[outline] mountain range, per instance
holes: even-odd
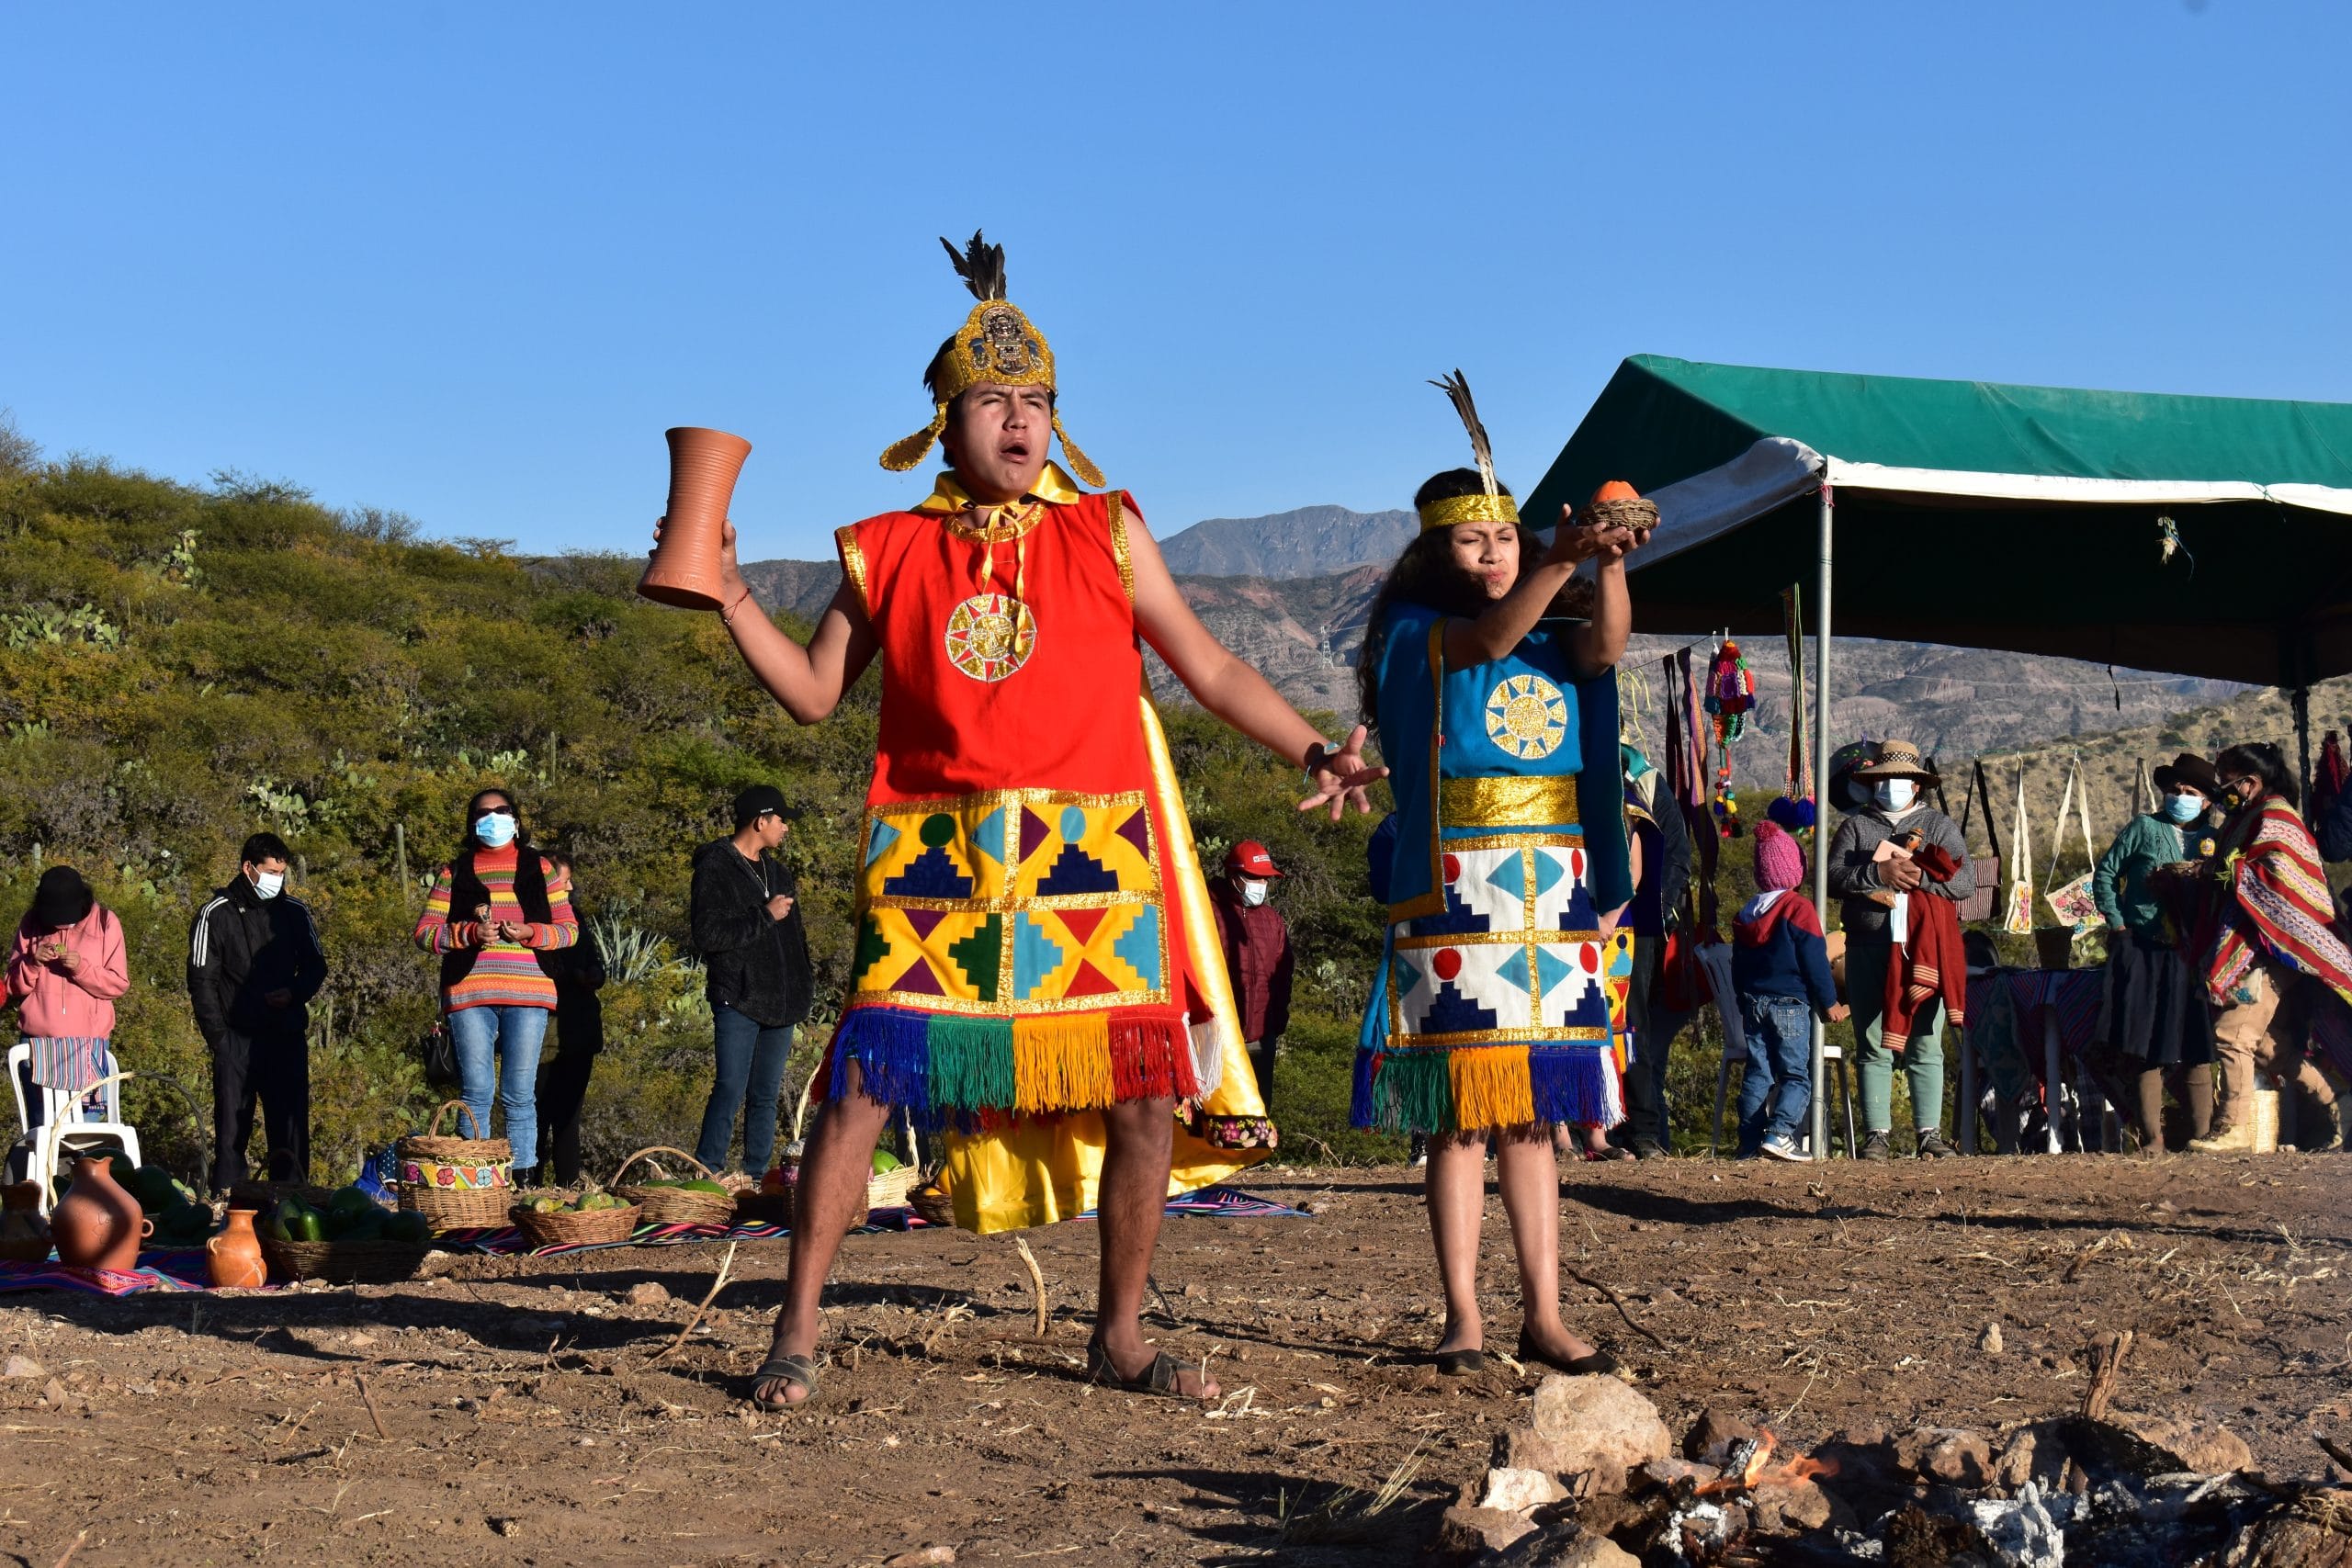
[[[1189,603],[1211,630],[1303,710],[1351,716],[1356,707],[1354,661],[1369,604],[1396,552],[1414,536],[1414,516],[1406,512],[1360,513],[1327,505],[1245,519],[1212,519],[1166,537],[1160,547]],[[1838,739],[1902,737],[1943,758],[2007,754],[2098,731],[2166,733],[2175,716],[2227,704],[2254,689],[2229,682],[2126,671],[2045,657],[1927,644],[1839,638],[1833,647],[1831,727]],[[1736,779],[1745,784],[1778,784],[1786,773],[1792,684],[1785,640],[1771,637],[1744,643],[1758,689],[1758,705],[1733,752]],[[837,562],[770,560],[743,568],[763,602],[809,619],[821,612],[841,581]],[[1660,660],[1694,642],[1693,635],[1644,627],[1621,667],[1621,691],[1645,733],[1657,738]],[[1167,700],[1189,700],[1156,655],[1148,655],[1155,688]],[[1713,644],[1700,641],[1692,659],[1702,679]],[[1813,650],[1807,640],[1805,678],[1811,682]],[[1635,618],[1641,624],[1636,575]]]

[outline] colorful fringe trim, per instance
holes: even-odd
[[[861,1092],[878,1102],[905,1109],[921,1128],[969,1131],[1018,1116],[1096,1109],[1132,1100],[1196,1097],[1199,1092],[1183,1024],[1179,1018],[1134,1013],[1063,1014],[1007,1019],[926,1013],[894,1007],[866,1006],[844,1013],[832,1042],[824,1095],[838,1099],[851,1092],[848,1064],[857,1064]]]
[[[1359,1129],[1422,1134],[1441,1134],[1538,1123],[1611,1126],[1623,1120],[1622,1091],[1602,1042],[1588,1046],[1487,1046],[1358,1053],[1351,1123]]]

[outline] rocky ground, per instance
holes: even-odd
[[[1413,1563],[1423,1561],[1461,1487],[1486,1476],[1498,1436],[1530,1421],[1537,1377],[1498,1358],[1481,1378],[1440,1381],[1419,1358],[1436,1333],[1428,1244],[1412,1172],[1270,1169],[1249,1188],[1315,1210],[1310,1219],[1170,1221],[1159,1260],[1161,1345],[1209,1365],[1227,1394],[1209,1409],[1089,1388],[1080,1375],[1091,1291],[1092,1232],[1074,1224],[1035,1235],[1052,1319],[1039,1341],[1027,1272],[1010,1240],[937,1232],[852,1237],[830,1303],[824,1399],[807,1414],[757,1415],[740,1397],[780,1288],[782,1245],[744,1246],[702,1327],[678,1339],[722,1260],[721,1246],[598,1252],[561,1260],[455,1259],[438,1277],[390,1287],[108,1300],[55,1292],[0,1298],[0,1544],[24,1564],[231,1562],[868,1563],[942,1547],[958,1562]],[[1567,1263],[1621,1295],[1636,1330],[1593,1288],[1566,1285],[1569,1319],[1623,1356],[1678,1439],[1705,1414],[1773,1427],[1789,1453],[1872,1427],[1996,1430],[2078,1408],[2092,1345],[2132,1330],[2117,1404],[2227,1425],[2272,1478],[2329,1473],[2311,1434],[2352,1425],[2346,1268],[2352,1158],[2287,1156],[2169,1161],[2081,1156],[1813,1168],[1691,1162],[1569,1168],[1564,1228]],[[1510,1249],[1491,1201],[1486,1263],[1491,1348],[1515,1341]]]

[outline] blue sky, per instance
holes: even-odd
[[[508,537],[531,549],[638,548],[664,492],[663,426],[716,423],[755,442],[735,509],[752,556],[829,555],[831,528],[922,495],[922,477],[886,475],[876,454],[928,418],[918,372],[967,305],[934,240],[981,227],[1008,246],[1012,291],[1054,341],[1071,433],[1166,534],[1197,520],[1320,503],[1393,507],[1464,446],[1430,376],[1467,370],[1508,479],[1532,485],[1622,356],[1635,352],[1829,369],[2352,400],[2351,6],[2286,0],[1939,4],[1308,5],[1114,6],[134,6],[2,4],[0,401],[53,455],[80,450],[190,480],[228,466],[309,484],[325,502],[403,509],[437,535]]]

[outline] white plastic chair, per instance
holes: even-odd
[[[40,1213],[49,1212],[57,1158],[69,1139],[79,1148],[110,1141],[119,1145],[133,1166],[143,1163],[137,1131],[121,1119],[119,1084],[130,1073],[112,1074],[90,1088],[103,1090],[106,1109],[103,1119],[86,1120],[83,1107],[90,1090],[61,1091],[30,1083],[30,1044],[19,1042],[7,1055],[8,1076],[19,1119],[19,1135],[10,1156],[12,1165],[20,1153],[27,1155],[26,1177],[40,1183]],[[38,1131],[30,1121],[28,1089],[40,1095],[45,1116]]]

